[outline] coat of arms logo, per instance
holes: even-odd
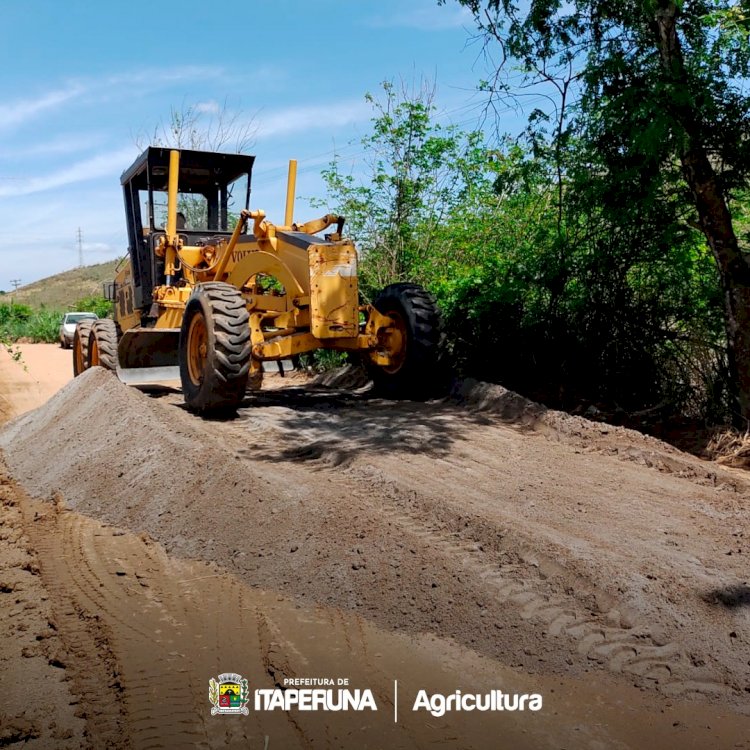
[[[249,715],[247,705],[249,698],[249,691],[248,680],[235,673],[225,673],[218,675],[217,679],[210,678],[209,683],[209,699],[212,705],[211,715],[222,714],[238,714]]]

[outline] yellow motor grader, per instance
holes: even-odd
[[[321,348],[360,353],[377,386],[390,397],[418,397],[426,395],[435,379],[441,326],[439,311],[432,296],[416,284],[389,284],[370,305],[359,300],[356,248],[342,233],[345,218],[331,214],[299,225],[293,221],[296,162],[290,162],[284,226],[273,225],[262,210],[249,210],[254,156],[150,147],[122,175],[130,254],[108,290],[114,305],[114,318],[80,322],[73,337],[74,374],[96,365],[112,370],[127,384],[161,383],[179,378],[188,408],[201,414],[234,410],[242,401],[248,388],[260,387],[264,362],[284,360]]]

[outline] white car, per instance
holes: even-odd
[[[59,330],[59,338],[60,346],[65,349],[72,347],[76,326],[78,322],[86,319],[97,320],[99,316],[90,312],[69,312],[64,315]]]

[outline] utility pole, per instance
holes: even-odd
[[[10,280],[10,282],[13,286],[13,293],[11,296],[11,307],[12,307],[14,300],[15,296],[15,292],[16,292],[21,283],[21,279],[14,279]]]
[[[83,258],[82,235],[82,231],[80,226],[77,231],[78,255],[78,266],[83,268],[84,262]]]

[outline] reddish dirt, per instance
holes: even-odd
[[[34,408],[45,402],[73,377],[72,369],[71,352],[48,344],[21,344],[16,347],[22,354],[19,362],[14,362],[4,349],[0,346],[0,421]]]
[[[55,631],[38,646],[39,667],[64,673],[50,729],[35,708],[6,710],[7,722],[28,722],[27,741],[41,747],[59,731],[71,747],[214,746],[303,747],[488,747],[486,738],[502,734],[513,747],[750,747],[750,614],[748,482],[744,473],[699,460],[637,433],[546,410],[494,385],[462,383],[450,399],[423,404],[373,399],[349,372],[321,386],[269,378],[271,388],[250,396],[234,421],[205,421],[185,412],[178,392],[140,393],[97,368],[72,381],[39,409],[11,421],[0,433],[5,463],[3,486],[8,570],[15,576],[29,563],[23,597],[35,605],[16,613],[35,630],[47,619]],[[375,690],[385,710],[374,720],[319,714],[254,714],[239,724],[208,715],[207,679],[231,668],[268,687],[284,676],[347,676]],[[418,688],[436,691],[503,689],[544,694],[544,710],[534,715],[452,713],[438,719],[409,710]],[[2,644],[0,688],[5,694],[22,659],[5,606],[0,626],[13,635]],[[400,680],[400,724],[391,719],[393,679]],[[168,705],[155,705],[153,696],[173,692]]]

